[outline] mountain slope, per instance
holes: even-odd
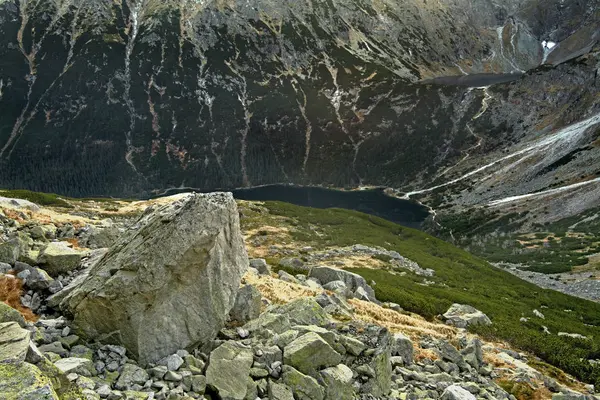
[[[284,182],[343,185],[380,184],[398,187],[412,182],[426,165],[431,176],[441,165],[455,159],[476,140],[465,125],[479,111],[484,95],[455,87],[440,88],[417,85],[417,80],[464,73],[526,71],[540,64],[544,57],[541,40],[566,41],[561,60],[586,47],[595,34],[596,1],[579,1],[565,6],[561,2],[464,0],[428,1],[363,0],[286,2],[256,1],[58,1],[6,0],[0,3],[0,110],[0,162],[3,172],[0,184],[77,195],[137,195],[171,187],[225,188]]]

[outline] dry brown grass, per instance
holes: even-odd
[[[457,332],[455,328],[439,323],[435,323],[429,322],[419,316],[402,314],[390,309],[386,309],[376,304],[368,302],[353,299],[348,301],[355,309],[355,318],[386,327],[391,331],[397,333],[403,333],[409,336],[413,339],[417,339],[424,335],[428,335],[439,338],[448,338],[456,336]]]
[[[0,300],[20,312],[27,321],[34,322],[38,320],[38,317],[28,308],[22,306],[20,299],[23,292],[22,281],[14,277],[4,275],[6,276],[0,276]]]

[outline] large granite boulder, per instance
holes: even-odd
[[[469,305],[453,304],[443,316],[448,324],[461,328],[465,328],[471,325],[491,325],[492,323],[488,316],[482,312]]]
[[[72,315],[78,331],[88,338],[121,343],[142,365],[157,361],[181,349],[194,347],[212,340],[223,326],[234,303],[241,279],[248,267],[248,259],[240,230],[237,206],[230,192],[207,194],[188,194],[145,214],[121,236],[119,240],[98,263],[93,266],[84,282],[60,302],[61,308]]]

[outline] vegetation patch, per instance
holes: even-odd
[[[252,209],[245,203],[240,204],[244,232],[264,226],[287,227],[289,236],[295,247],[310,246],[315,249],[363,244],[393,250],[418,263],[421,267],[435,269],[435,276],[425,279],[414,274],[396,275],[386,271],[367,268],[349,269],[363,276],[368,282],[375,281],[374,289],[379,300],[398,303],[405,310],[419,314],[431,320],[443,313],[454,303],[468,304],[486,313],[493,321],[493,326],[471,329],[489,340],[505,341],[522,350],[533,353],[545,361],[587,382],[600,384],[600,368],[590,364],[588,360],[600,359],[600,304],[569,296],[555,291],[542,289],[492,266],[482,259],[423,232],[401,226],[376,217],[353,211],[337,209],[313,209],[275,202],[266,202]],[[592,340],[579,340],[556,335],[569,327],[569,331],[586,336]],[[543,320],[534,316],[533,309],[542,310],[545,316]],[[531,318],[528,322],[520,322],[521,317]],[[545,334],[543,326],[547,327],[552,334]]]

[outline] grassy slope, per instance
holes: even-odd
[[[583,223],[576,224],[586,218],[600,214],[600,208],[587,211],[583,214],[561,220],[552,224],[536,225],[531,232],[519,233],[523,215],[511,214],[502,216],[482,211],[469,211],[461,214],[441,215],[437,220],[447,229],[451,229],[460,247],[465,248],[491,262],[506,262],[525,265],[528,270],[550,274],[570,271],[575,267],[588,264],[589,256],[600,252],[600,218],[595,218]],[[553,240],[544,243],[543,239],[552,236]],[[533,240],[530,234],[534,235]]]
[[[454,302],[469,304],[485,312],[495,322],[491,328],[479,329],[479,333],[489,339],[504,340],[521,349],[533,352],[548,362],[559,367],[585,381],[600,384],[600,369],[591,367],[586,359],[600,359],[600,305],[552,291],[539,288],[491,266],[487,262],[449,244],[419,231],[403,227],[376,217],[352,211],[335,209],[323,210],[300,207],[284,203],[266,202],[270,215],[255,212],[251,208],[241,207],[244,215],[243,224],[246,229],[259,227],[263,224],[284,224],[290,227],[292,238],[300,245],[308,245],[318,248],[359,244],[378,246],[397,251],[424,267],[436,270],[435,278],[428,278],[436,283],[429,286],[422,285],[423,278],[408,274],[404,276],[393,275],[384,270],[356,269],[356,273],[376,282],[375,289],[379,300],[397,302],[404,308],[430,318],[442,313]],[[594,339],[588,341],[557,337],[558,332],[579,333]],[[533,317],[533,309],[543,311],[545,320]],[[518,320],[523,316],[534,318],[524,324]],[[542,326],[547,326],[553,334],[544,334]]]

